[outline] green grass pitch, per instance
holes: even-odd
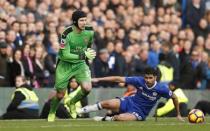
[[[97,122],[90,119],[86,119],[66,120],[57,120],[54,122],[50,122],[50,123],[45,120],[10,120],[3,121],[2,119],[0,122],[0,131],[210,131],[210,117],[206,117],[204,123],[200,124],[190,124],[185,117],[185,122],[180,122],[175,119],[177,118],[159,118],[156,122],[154,118],[148,118],[147,121],[131,122]]]

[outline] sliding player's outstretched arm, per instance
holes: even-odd
[[[126,82],[125,77],[117,76],[112,76],[108,77],[94,78],[93,77],[92,82],[97,82],[101,81],[114,82],[125,83]]]

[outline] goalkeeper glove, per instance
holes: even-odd
[[[92,60],[96,57],[96,53],[95,50],[91,49],[92,48],[88,48],[85,52],[85,56],[90,60]]]
[[[93,49],[89,48],[83,53],[79,54],[79,58],[83,60],[87,58],[90,60],[92,60],[96,57],[96,53]]]

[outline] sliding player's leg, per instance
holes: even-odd
[[[100,110],[105,109],[110,110],[114,112],[119,112],[120,104],[120,99],[111,99],[109,100],[105,100],[92,105],[89,105],[84,107],[77,112],[79,114],[87,113]]]
[[[95,121],[135,121],[139,119],[133,114],[129,113],[122,113],[122,114],[111,116],[107,116],[103,117],[97,116],[93,118]]]
[[[115,121],[135,121],[139,119],[133,114],[129,113],[124,113],[122,114],[116,115],[112,117],[112,120]]]

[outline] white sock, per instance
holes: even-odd
[[[113,121],[113,117],[107,116],[105,116],[105,121]]]
[[[81,109],[81,113],[87,113],[95,111],[101,110],[102,108],[100,103],[96,103],[98,104],[90,105],[86,106]]]
[[[97,102],[99,103],[96,103],[97,106],[99,110],[103,109],[102,105],[100,104],[102,103]]]

